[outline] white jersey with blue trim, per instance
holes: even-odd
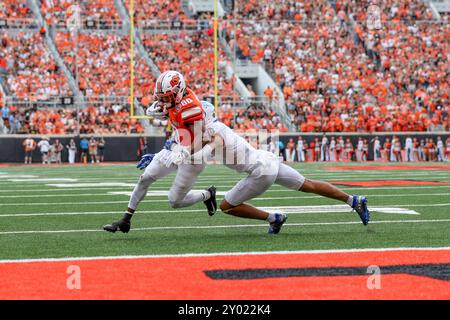
[[[273,170],[278,170],[279,159],[273,154],[267,151],[255,149],[246,140],[220,121],[216,120],[206,125],[205,130],[205,140],[211,140],[213,136],[220,137],[223,142],[223,146],[216,146],[215,153],[215,159],[223,162],[224,165],[237,171],[251,173],[257,168],[262,165],[268,168],[274,167]]]

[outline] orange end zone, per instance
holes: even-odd
[[[450,185],[450,182],[432,181],[426,181],[404,180],[376,180],[372,181],[330,181],[331,184],[336,185],[350,186],[367,187],[395,186],[401,186],[408,185],[406,186],[421,185],[423,186],[428,185],[436,185],[434,186]]]
[[[365,170],[384,171],[407,170],[450,170],[450,165],[445,165],[423,166],[414,165],[408,166],[398,166],[394,165],[390,166],[385,166],[370,165],[366,166],[329,166],[323,167],[327,170],[346,171]]]
[[[370,274],[365,275],[289,277],[241,280],[214,280],[206,275],[204,271],[258,268],[367,267],[373,265],[382,266],[417,264],[450,264],[450,248],[440,250],[407,250],[313,253],[248,254],[230,255],[118,258],[64,261],[17,262],[0,262],[0,299],[168,299],[172,300],[205,299],[248,299],[252,300],[297,299],[450,299],[450,281],[405,273],[381,275],[380,289],[368,289],[367,284]],[[70,276],[67,272],[69,266],[79,265],[81,289],[68,289],[66,284]],[[448,276],[449,270],[443,270],[444,274]]]

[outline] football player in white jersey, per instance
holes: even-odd
[[[167,143],[164,149],[154,155],[145,155],[137,167],[145,169],[134,189],[130,198],[127,210],[122,219],[114,223],[105,225],[103,229],[110,232],[121,231],[125,233],[129,232],[131,225],[131,219],[137,208],[140,202],[144,199],[151,184],[173,172],[177,171],[177,173],[169,193],[168,198],[170,206],[174,208],[180,208],[190,206],[199,202],[203,201],[207,208],[208,214],[212,216],[217,211],[216,194],[216,190],[214,186],[200,192],[195,192],[191,190],[198,176],[206,166],[206,162],[194,163],[182,163],[183,155],[187,152],[185,148],[181,146],[181,139],[177,134],[178,132],[174,126],[175,141]],[[158,107],[158,100],[147,109],[147,115],[162,119],[166,119],[168,113]],[[171,72],[184,84],[183,76],[177,72],[170,71],[164,73],[158,78],[156,87],[165,90],[164,83],[158,85],[158,80],[163,79],[170,80]],[[202,109],[204,104],[209,102],[195,100],[200,105],[194,106]],[[171,89],[170,85],[163,94],[166,96],[170,93]],[[194,94],[190,90],[188,98],[194,100]],[[204,114],[201,114],[196,121],[203,121]],[[186,106],[182,111],[187,109],[192,110],[191,106]],[[181,102],[173,103],[177,106],[184,101],[182,98]],[[168,80],[167,84],[171,84]]]
[[[305,178],[296,170],[280,162],[279,158],[267,151],[255,149],[241,137],[224,124],[215,119],[211,121],[205,121],[206,125],[203,131],[205,141],[210,141],[199,151],[191,156],[195,159],[206,159],[214,155],[215,160],[223,160],[224,165],[239,172],[245,172],[249,175],[241,180],[230,190],[226,194],[219,207],[225,213],[239,217],[265,220],[269,222],[269,234],[278,234],[288,215],[281,213],[270,213],[245,203],[245,202],[262,194],[274,183],[298,191],[313,193],[345,202],[358,213],[364,225],[368,224],[370,218],[366,197],[347,194],[329,183]],[[215,111],[211,108],[205,108],[205,118],[211,118]]]

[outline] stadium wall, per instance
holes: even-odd
[[[140,140],[144,136],[134,135],[132,136],[103,136],[106,142],[105,149],[105,161],[134,161],[140,157],[138,150],[140,150]],[[0,137],[0,163],[14,163],[23,162],[25,153],[22,143],[28,137],[32,137],[38,143],[42,136],[20,136],[16,135],[14,136],[6,136]],[[80,141],[84,136],[64,136],[48,136],[51,144],[58,138],[64,147],[69,144],[70,139],[74,139],[78,148],[76,157],[76,161],[79,162],[80,152]],[[148,152],[156,152],[162,149],[166,138],[162,136],[156,136],[154,137],[147,137]],[[41,162],[41,155],[37,147],[33,154],[33,163],[37,163]],[[66,148],[62,151],[62,162],[68,162],[68,152]],[[85,137],[89,140],[91,134]]]
[[[106,142],[105,153],[105,161],[136,161],[140,156],[140,144],[145,136],[147,139],[147,152],[155,153],[162,149],[166,138],[163,136],[148,136],[135,134],[127,136],[103,136]],[[404,147],[406,137],[415,137],[419,139],[432,138],[436,142],[437,137],[440,136],[444,142],[450,136],[450,132],[440,133],[391,133],[362,134],[356,133],[344,133],[326,134],[328,138],[341,136],[350,138],[355,148],[359,137],[366,139],[370,142],[377,135],[383,145],[386,137],[392,139],[393,135],[398,136],[401,140],[402,147]],[[29,136],[19,135],[5,135],[0,137],[0,163],[19,163],[24,161],[24,149],[21,144]],[[300,135],[309,143],[317,137],[321,140],[323,133],[308,134],[294,133],[286,133],[280,135],[279,139],[286,145],[291,137],[296,141]],[[58,138],[65,147],[72,137],[74,139],[79,149],[80,140],[84,137],[88,139],[93,135],[69,136],[49,136],[51,144]],[[33,162],[38,164],[41,160],[41,153],[36,149],[33,154]],[[369,143],[369,160],[373,160],[373,144]],[[68,153],[66,148],[62,154],[62,162],[67,162]],[[41,136],[36,136],[30,135],[37,142],[41,141]],[[79,162],[80,150],[78,150],[76,161]]]
[[[381,143],[382,149],[386,138],[389,138],[392,142],[392,137],[395,136],[399,138],[401,142],[402,150],[405,146],[405,141],[407,137],[416,138],[420,141],[422,139],[429,138],[433,138],[435,144],[437,137],[441,137],[445,146],[445,142],[448,137],[450,137],[450,132],[438,133],[429,133],[425,132],[413,133],[415,132],[403,133],[394,132],[382,133],[378,132],[374,134],[366,133],[341,133],[326,133],[329,142],[331,137],[335,137],[336,138],[341,136],[345,139],[350,138],[353,146],[356,151],[358,140],[360,138],[367,139],[369,143],[368,161],[372,161],[374,159],[373,144],[371,140],[378,136]],[[300,135],[306,140],[308,144],[316,138],[319,138],[319,143],[324,135],[324,133],[306,134],[295,134],[285,133],[280,136],[280,140],[286,145],[290,138],[294,138],[295,143]]]

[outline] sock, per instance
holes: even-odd
[[[353,197],[355,196],[350,195],[347,200],[347,204],[351,207],[353,206]]]
[[[270,223],[274,222],[276,219],[275,214],[273,213],[269,213],[269,215],[267,219],[265,220],[268,221]]]
[[[133,216],[134,215],[129,212],[125,212],[124,217],[123,215],[123,220],[127,222],[131,222],[130,221]]]
[[[202,190],[203,201],[205,201],[209,199],[210,199],[211,195],[211,194],[208,190],[204,190],[203,192]]]

